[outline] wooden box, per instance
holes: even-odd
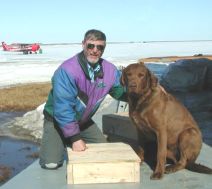
[[[70,184],[108,183],[113,183],[136,182],[140,182],[140,159],[130,146],[128,144],[120,143],[99,143],[97,144],[87,144],[88,148],[84,151],[80,152],[75,152],[70,148],[68,148],[68,157],[69,159],[67,165],[67,183]]]

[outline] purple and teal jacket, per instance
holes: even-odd
[[[69,138],[73,142],[80,139],[80,132],[87,123],[91,121],[91,118],[97,110],[101,103],[103,101],[107,94],[109,94],[113,97],[118,100],[124,100],[125,96],[124,88],[121,86],[120,81],[121,72],[111,63],[101,58],[98,64],[101,68],[97,74],[94,81],[91,81],[89,74],[86,60],[84,56],[83,52],[82,52],[67,60],[62,64],[59,67],[55,72],[52,78],[52,89],[49,94],[48,99],[45,105],[44,110],[44,115],[48,114],[50,116],[54,119],[61,130],[65,138]]]

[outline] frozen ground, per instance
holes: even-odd
[[[0,51],[0,87],[28,82],[49,81],[53,73],[58,66],[61,62],[75,54],[81,50],[81,44],[74,44],[72,45],[46,45],[42,46],[43,54],[36,54],[24,55],[21,53]],[[183,56],[188,55],[192,56],[196,54],[212,54],[211,45],[212,47],[212,40],[207,42],[166,42],[144,43],[126,43],[108,44],[105,50],[103,57],[112,62],[118,66],[125,66],[136,61],[141,58],[161,56]]]
[[[81,44],[63,45],[42,45],[43,54],[36,54],[24,55],[21,53],[0,51],[0,88],[7,87],[14,85],[26,83],[49,81],[55,70],[64,60],[81,51]],[[112,62],[118,66],[127,66],[128,64],[136,62],[136,61],[141,58],[163,56],[192,56],[196,54],[212,54],[212,41],[204,42],[165,42],[143,43],[122,43],[108,44],[103,57]],[[21,135],[25,136],[25,139],[39,140],[42,134],[42,105],[38,109],[27,113],[23,116],[15,119],[6,124],[1,124],[0,128],[2,134],[9,130],[4,129],[6,128],[10,128],[14,135]],[[117,102],[113,101],[109,96],[105,100],[94,118],[101,128],[101,115],[104,113],[110,113],[115,111]],[[167,65],[168,64],[160,63],[148,63],[147,66],[159,77]]]

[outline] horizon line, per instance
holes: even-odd
[[[210,40],[151,40],[147,41],[149,40],[143,41],[120,41],[114,42],[116,41],[110,41],[106,43],[108,44],[115,44],[130,43],[149,43],[164,42],[208,42],[212,41],[212,39]],[[56,45],[58,44],[63,45],[78,44],[83,44],[80,42],[57,42],[53,43],[40,43],[38,44],[47,45]]]

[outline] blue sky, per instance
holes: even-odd
[[[76,42],[81,42],[86,31],[94,28],[102,30],[107,36],[107,41],[119,42],[140,41],[199,40],[212,40],[212,0],[37,0],[33,1],[25,0],[9,0],[5,1],[1,0],[0,25],[0,40],[10,43],[21,42],[59,43],[63,42],[67,43]]]

